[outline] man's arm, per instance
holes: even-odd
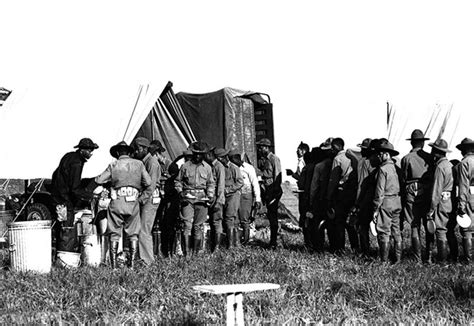
[[[209,199],[213,200],[215,195],[216,183],[212,172],[212,168],[209,166],[208,174],[208,178],[206,182],[206,195]]]
[[[436,168],[434,176],[434,181],[432,189],[431,198],[430,209],[427,216],[431,216],[434,212],[439,204],[441,199],[441,195],[443,188],[442,182],[444,179],[444,175],[443,171],[440,167],[439,164]]]
[[[385,189],[387,178],[385,173],[380,167],[379,169],[376,178],[376,183],[374,197],[373,202],[374,208],[374,212],[377,212],[378,210],[382,205],[384,199]]]
[[[463,162],[459,163],[458,176],[459,195],[458,199],[458,214],[462,214],[466,213],[466,206],[469,202],[470,196],[470,185],[469,166],[468,161]]]
[[[105,171],[95,178],[95,182],[98,184],[104,184],[110,181],[111,181],[111,172],[112,168],[109,164]]]
[[[257,177],[256,172],[254,167],[250,165],[248,165],[248,169],[247,170],[249,175],[249,179],[251,183],[254,196],[255,196],[255,201],[257,202],[261,202],[261,198],[260,187]]]
[[[229,163],[230,165],[231,172],[233,177],[233,181],[234,181],[230,186],[226,187],[225,192],[227,194],[231,194],[236,192],[243,187],[243,180],[242,175],[239,168],[235,165],[233,163]]]
[[[333,208],[334,207],[334,203],[336,191],[339,185],[339,182],[341,178],[342,172],[341,162],[339,160],[335,159],[334,159],[332,163],[331,171],[330,173],[327,191],[327,197],[329,208]]]

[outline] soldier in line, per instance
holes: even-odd
[[[435,163],[434,183],[432,188],[430,208],[427,217],[428,220],[433,219],[436,227],[435,233],[437,240],[438,262],[444,262],[447,257],[447,238],[446,236],[449,217],[452,211],[451,194],[453,186],[452,165],[446,158],[446,153],[451,152],[446,141],[442,139],[438,139],[433,143],[428,144],[432,147],[431,153],[434,159]],[[431,244],[429,244],[428,250],[431,250]],[[431,253],[428,257],[432,257]]]
[[[209,208],[210,214],[211,244],[211,251],[219,250],[221,245],[223,232],[223,211],[225,203],[226,202],[224,193],[225,183],[225,169],[222,163],[217,159],[213,148],[206,153],[205,158],[206,162],[212,167],[213,175],[216,183],[215,196],[215,200],[211,203]]]
[[[310,149],[308,144],[304,143],[301,141],[297,148],[296,154],[298,159],[297,164],[297,168],[295,172],[294,173],[291,169],[287,169],[286,172],[288,176],[292,176],[294,179],[298,181],[303,170],[306,164],[306,162],[304,159],[305,153],[309,153]]]
[[[260,188],[255,168],[250,164],[243,162],[240,153],[236,150],[229,151],[229,157],[232,163],[238,166],[241,172],[243,180],[243,186],[241,189],[241,195],[238,220],[243,231],[242,244],[244,245],[248,243],[250,239],[250,218],[253,205],[255,210],[260,210],[261,206],[261,201]],[[239,228],[237,224],[235,228]]]
[[[396,156],[400,153],[394,149],[392,144],[385,139],[381,139],[376,145],[374,149],[377,152],[380,165],[377,170],[375,190],[373,201],[373,215],[376,228],[381,260],[383,262],[387,262],[389,253],[390,241],[390,236],[394,238],[395,254],[395,262],[401,261],[402,247],[402,240],[400,230],[400,222],[401,204],[399,180],[392,157]]]
[[[302,229],[304,238],[305,245],[309,248],[314,248],[314,244],[312,242],[312,231],[314,228],[313,224],[314,220],[306,216],[306,214],[309,210],[309,199],[311,183],[315,165],[315,160],[316,152],[317,151],[313,150],[304,154],[305,165],[302,170],[298,179],[297,184],[299,193],[298,194],[299,223],[299,225]]]
[[[278,222],[278,208],[280,199],[283,193],[281,186],[282,180],[280,159],[270,151],[272,144],[270,140],[265,137],[256,143],[258,152],[258,167],[262,180],[261,188],[262,192],[262,198],[267,208],[267,214],[270,224],[270,248],[275,249],[277,246],[278,230],[279,227]]]
[[[152,156],[149,152],[150,143],[149,140],[143,137],[139,137],[135,139],[133,146],[135,158],[143,162],[147,171],[151,178],[151,184],[147,191],[146,197],[148,197],[145,203],[140,205],[141,224],[140,233],[138,238],[139,252],[139,258],[147,265],[154,263],[153,239],[152,230],[160,201],[159,184],[161,176],[161,167],[157,160],[156,156]],[[161,243],[161,238],[156,240]]]
[[[168,167],[168,176],[164,183],[163,190],[163,198],[160,204],[163,206],[163,219],[161,225],[163,233],[162,234],[163,252],[165,257],[173,256],[176,250],[177,234],[180,234],[178,228],[178,222],[180,211],[180,203],[179,196],[174,186],[177,175],[178,177],[179,169],[176,163],[171,163]]]
[[[469,264],[472,260],[472,235],[474,231],[474,152],[474,141],[468,138],[464,138],[461,143],[455,147],[460,150],[463,157],[458,166],[456,183],[458,187],[458,201],[456,211],[458,216],[463,217],[466,213],[470,220],[470,224],[468,219],[465,227],[461,227],[462,242],[465,261]]]
[[[230,249],[235,246],[240,247],[240,236],[236,225],[238,225],[238,212],[240,204],[241,190],[243,186],[243,179],[239,167],[230,161],[228,155],[229,151],[222,148],[218,148],[214,151],[216,156],[225,169],[225,185],[224,189],[225,201],[223,221],[225,228],[227,239],[227,247]]]
[[[112,268],[116,268],[116,260],[119,241],[122,235],[122,229],[124,230],[129,242],[129,256],[128,267],[133,268],[138,246],[137,245],[141,225],[140,218],[140,206],[147,202],[151,193],[151,179],[144,165],[141,161],[128,157],[133,152],[133,148],[122,141],[109,150],[118,157],[117,161],[111,163],[101,175],[97,176],[95,180],[97,184],[111,183],[111,201],[108,208],[107,217],[107,233],[110,237],[110,260]]]
[[[421,262],[421,244],[420,240],[421,234],[421,226],[422,222],[425,227],[426,243],[432,243],[434,237],[426,231],[426,217],[429,207],[429,200],[430,202],[429,192],[432,182],[432,178],[431,174],[433,162],[431,155],[423,150],[425,141],[430,139],[426,138],[421,130],[417,129],[412,132],[409,139],[413,148],[410,152],[402,158],[401,165],[403,183],[404,183],[402,190],[404,216],[411,227],[411,243],[416,262]]]
[[[311,241],[314,246],[314,249],[319,252],[323,250],[325,239],[324,225],[327,218],[327,191],[332,161],[330,153],[332,138],[330,138],[320,145],[320,157],[313,170],[313,174],[311,180],[308,211],[306,215],[309,219],[313,219],[312,226],[314,227],[311,231]]]
[[[175,181],[175,187],[181,199],[181,217],[183,222],[182,233],[182,240],[183,252],[186,257],[190,255],[192,249],[194,254],[198,254],[202,245],[203,233],[202,229],[208,213],[208,203],[214,201],[215,191],[215,181],[213,175],[211,166],[204,161],[204,156],[209,150],[209,146],[203,142],[199,141],[191,144],[189,149],[192,151],[192,157],[182,165]],[[193,238],[193,243],[190,242]]]
[[[357,173],[354,169],[352,160],[348,158],[344,149],[344,141],[340,138],[336,138],[331,142],[332,151],[334,158],[332,163],[327,193],[328,207],[328,234],[330,242],[330,247],[331,251],[340,254],[344,250],[345,244],[345,230],[347,229],[351,247],[354,251],[359,249],[357,235],[355,229],[347,225],[346,220],[349,213],[355,201],[357,189]]]

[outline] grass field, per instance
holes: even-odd
[[[245,322],[255,324],[336,323],[380,323],[384,322],[473,324],[474,290],[473,267],[464,265],[416,265],[408,261],[398,265],[383,265],[372,259],[362,259],[352,255],[338,257],[327,254],[312,254],[303,249],[300,234],[285,233],[283,247],[276,250],[267,250],[258,245],[246,247],[241,250],[224,251],[219,254],[196,257],[188,261],[180,257],[160,260],[152,266],[134,271],[125,268],[117,270],[85,267],[73,270],[54,268],[49,275],[35,275],[31,273],[15,273],[4,270],[0,272],[0,323],[64,322],[83,323],[89,322],[122,323],[146,322],[170,324],[221,324],[225,322],[225,297],[196,293],[190,288],[194,285],[209,284],[268,282],[280,284],[281,289],[244,295]]]

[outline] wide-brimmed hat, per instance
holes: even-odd
[[[165,152],[166,150],[162,145],[162,143],[158,140],[154,140],[150,142],[150,148],[157,151],[161,153],[161,152]]]
[[[184,150],[182,154],[185,156],[191,156],[193,153],[191,150],[187,149],[188,150]]]
[[[456,146],[457,149],[461,150],[467,147],[474,147],[474,141],[472,139],[468,138],[464,138],[461,142],[461,143]]]
[[[229,151],[228,155],[230,156],[234,156],[238,155],[241,156],[241,152],[237,149],[233,149]]]
[[[405,140],[429,140],[429,138],[426,138],[424,134],[421,130],[417,129],[416,129],[411,133],[411,137]]]
[[[214,151],[215,156],[218,157],[223,157],[229,154],[229,150],[227,150],[223,148],[216,148]]]
[[[392,156],[396,156],[399,155],[399,152],[395,150],[392,144],[388,141],[384,139],[376,143],[373,149],[374,151],[379,152],[387,152],[391,154]]]
[[[430,146],[437,150],[447,153],[451,152],[452,151],[448,149],[448,145],[446,141],[443,139],[438,139],[434,142],[429,144],[429,146]]]
[[[112,157],[117,158],[118,158],[117,151],[125,149],[128,153],[132,153],[133,152],[133,148],[126,143],[125,141],[122,141],[112,146],[109,151]]]
[[[143,137],[138,137],[133,141],[134,145],[137,145],[145,147],[150,147],[150,142],[147,138]]]
[[[332,140],[333,142],[333,137],[329,137],[327,140],[320,145],[320,149],[323,150],[329,150],[333,147],[331,147]]]
[[[267,138],[263,138],[255,143],[257,144],[255,145],[260,146],[265,146],[270,147],[272,146],[272,142]]]
[[[370,144],[372,140],[371,138],[366,138],[361,142],[363,143],[357,144],[357,147],[360,147],[362,149],[368,149]]]
[[[192,151],[193,153],[204,154],[208,152],[209,150],[209,146],[206,142],[200,141],[196,141],[191,144],[188,149]]]
[[[471,225],[472,221],[469,215],[468,214],[464,214],[462,215],[457,215],[456,220],[459,226],[460,226],[463,228],[469,228]]]
[[[75,146],[74,147],[74,148],[85,149],[93,149],[93,150],[98,148],[100,147],[89,138],[82,138],[79,142],[79,144]]]

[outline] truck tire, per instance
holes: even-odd
[[[46,205],[39,203],[33,203],[27,207],[27,211],[26,218],[27,221],[42,220],[51,220],[52,218],[51,213],[47,207]]]

